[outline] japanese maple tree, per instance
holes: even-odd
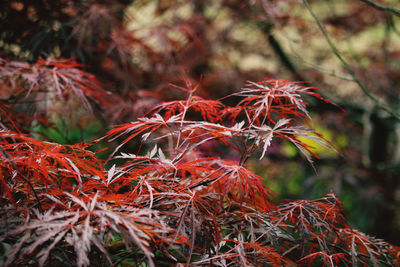
[[[396,148],[388,132],[398,132],[396,108],[399,52],[396,45],[398,9],[376,1],[257,1],[157,0],[151,1],[111,0],[13,0],[0,2],[0,166],[0,265],[11,266],[361,266],[399,266],[400,249],[386,241],[361,233],[356,227],[396,243],[396,189],[399,166],[380,156],[391,147]],[[370,149],[358,154],[350,147],[339,151],[315,129],[322,125],[335,124],[339,133],[348,130],[346,124],[362,119],[362,143],[356,136],[360,129],[350,130],[349,137],[364,145],[371,140]],[[315,199],[287,199],[282,186],[275,192],[265,185],[283,177],[279,183],[293,182],[302,188],[318,187],[319,180],[326,179],[322,189],[314,191]],[[346,110],[358,114],[355,119],[344,118],[339,108],[317,93],[315,86],[326,89],[323,96],[331,89],[340,95],[358,85],[367,98],[355,94],[351,102],[335,97]],[[372,33],[374,42],[366,42],[368,49],[350,49],[345,53],[340,41],[358,46],[363,35]],[[369,228],[355,222],[360,213],[348,206],[360,206],[361,201],[367,208]],[[324,148],[330,155],[353,154],[345,158],[339,156],[325,157],[314,163]],[[306,169],[299,181],[287,169]],[[373,192],[369,185],[363,188],[371,178],[378,185]],[[351,183],[350,192],[343,193],[344,183]],[[374,33],[385,27],[384,37],[380,38]],[[372,192],[378,200],[364,201]],[[289,81],[310,80],[314,83]],[[287,81],[278,77],[293,77]],[[377,105],[371,107],[368,98]]]
[[[3,262],[6,266],[38,264],[42,266],[60,265],[97,266],[127,264],[150,266],[192,265],[239,266],[323,265],[332,266],[376,265],[399,265],[399,249],[384,241],[362,234],[348,225],[340,202],[332,193],[315,200],[298,200],[276,201],[276,194],[262,183],[262,178],[251,171],[246,163],[250,157],[268,157],[268,150],[276,142],[288,142],[300,150],[312,165],[314,154],[304,139],[311,139],[333,150],[332,145],[313,129],[304,94],[320,98],[313,88],[304,83],[273,79],[266,79],[260,82],[249,82],[238,92],[219,100],[208,100],[197,95],[198,86],[183,74],[184,86],[172,85],[187,95],[187,99],[161,103],[136,121],[115,126],[104,138],[119,143],[107,161],[100,160],[87,148],[99,141],[67,145],[40,141],[21,133],[10,115],[0,131],[1,173],[1,242],[3,246]],[[105,102],[106,93],[91,76],[79,70],[71,63],[47,63],[39,61],[41,71],[44,67],[41,83],[29,83],[31,75],[25,74],[25,66],[3,62],[2,69],[8,73],[13,69],[15,82],[9,82],[9,87],[22,88],[28,84],[31,89],[26,95],[38,92],[49,94],[50,100],[65,102],[69,96],[77,96],[86,104],[88,99]],[[137,152],[127,145],[132,142],[140,144]],[[225,101],[234,97],[236,105],[228,106]],[[75,74],[69,81],[69,73]]]

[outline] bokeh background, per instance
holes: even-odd
[[[195,82],[201,80],[199,93],[205,98],[216,99],[239,90],[247,80],[258,81],[268,77],[310,82],[324,98],[329,99],[337,105],[309,99],[313,126],[335,145],[337,151],[329,151],[314,144],[314,151],[321,158],[314,161],[317,173],[292,145],[283,142],[273,145],[263,160],[252,159],[249,164],[256,173],[265,178],[264,183],[277,193],[277,199],[312,199],[333,191],[341,200],[352,225],[362,231],[398,245],[400,238],[400,118],[400,4],[395,0],[354,1],[340,0],[243,0],[125,0],[113,1],[101,0],[18,1],[2,0],[0,4],[0,57],[8,61],[35,62],[40,58],[47,59],[73,58],[84,65],[85,70],[97,76],[110,93],[107,106],[92,102],[93,108],[89,111],[73,97],[61,105],[45,94],[36,93],[27,97],[23,91],[15,93],[4,83],[0,83],[0,102],[30,116],[25,118],[23,130],[40,139],[64,143],[91,141],[104,135],[111,125],[134,120],[160,102],[185,97],[168,84],[181,84],[181,69]],[[99,149],[110,144],[100,142],[94,149]],[[6,124],[6,117],[2,112],[0,119]],[[99,155],[105,159],[109,152],[105,151]],[[0,73],[1,82],[5,73]]]

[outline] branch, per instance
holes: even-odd
[[[272,29],[275,25],[272,23],[266,22],[268,23],[257,23],[257,25],[264,34],[269,37],[267,39],[270,46],[272,47],[273,51],[278,57],[283,66],[284,67],[289,71],[291,72],[295,79],[299,80],[300,81],[304,81],[304,79],[299,73],[295,65],[277,40],[272,33]]]
[[[359,0],[373,7],[384,11],[389,12],[395,15],[400,17],[400,10],[387,6],[382,5],[374,2],[371,0]]]
[[[332,51],[335,55],[341,62],[347,71],[349,72],[353,79],[358,85],[365,94],[378,106],[396,118],[400,120],[400,113],[393,109],[389,106],[380,98],[368,89],[367,87],[361,80],[348,63],[347,63],[331,40],[326,31],[322,23],[318,18],[311,8],[307,0],[303,0],[303,2],[306,7],[316,22],[321,31],[329,45]]]
[[[292,73],[297,80],[304,80],[298,72],[295,66],[281,46],[277,40],[272,34],[273,33],[269,33],[268,36],[268,41],[271,46],[272,47],[274,52],[278,55],[279,59],[283,65],[285,67]]]
[[[332,76],[345,80],[350,81],[354,81],[352,77],[353,76],[348,75],[344,73],[338,72],[337,71],[321,67],[311,62],[306,61],[306,60],[299,55],[296,51],[293,51],[295,57],[297,61],[306,66],[308,66],[320,72],[325,73]]]

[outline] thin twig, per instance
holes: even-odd
[[[349,81],[353,81],[353,80],[352,76],[333,70],[321,67],[311,62],[309,62],[305,60],[297,53],[293,50],[295,58],[302,64],[306,66],[308,66],[320,72],[325,73],[331,76],[337,77],[337,78]]]
[[[370,91],[367,87],[361,80],[348,63],[347,63],[331,40],[326,31],[322,23],[318,18],[311,8],[307,0],[303,0],[304,4],[316,22],[321,31],[328,43],[332,51],[335,55],[341,62],[345,68],[350,74],[361,89],[374,103],[396,118],[400,120],[400,114],[389,106],[380,98]]]
[[[400,10],[392,7],[386,6],[376,3],[371,0],[359,0],[373,7],[384,11],[389,12],[395,15],[400,17]]]

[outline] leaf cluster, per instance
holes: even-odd
[[[174,86],[188,94],[186,100],[164,102],[136,121],[115,126],[105,137],[110,141],[117,141],[119,145],[106,162],[97,158],[95,153],[87,150],[93,143],[66,145],[40,141],[5,128],[0,132],[1,222],[1,243],[5,252],[1,259],[5,265],[22,264],[56,265],[67,264],[80,266],[114,264],[130,264],[154,266],[190,264],[194,266],[212,265],[219,266],[261,266],[303,265],[350,266],[360,264],[377,266],[398,264],[399,249],[384,241],[367,236],[350,227],[346,221],[341,203],[332,193],[315,200],[275,201],[275,194],[262,183],[262,178],[247,168],[246,161],[253,156],[263,159],[275,142],[289,142],[299,149],[312,165],[313,154],[310,145],[303,142],[305,137],[332,149],[332,145],[313,129],[303,95],[319,96],[314,89],[304,84],[285,80],[267,79],[260,82],[248,82],[241,91],[228,97],[241,98],[235,106],[224,105],[226,99],[208,100],[197,95],[198,84],[194,85],[189,78],[183,75],[186,87]],[[92,91],[60,85],[52,78],[55,96],[80,92],[84,98],[93,96]],[[140,149],[135,153],[124,148],[131,142],[140,143]],[[220,152],[208,153],[212,146],[231,154],[230,158]]]

